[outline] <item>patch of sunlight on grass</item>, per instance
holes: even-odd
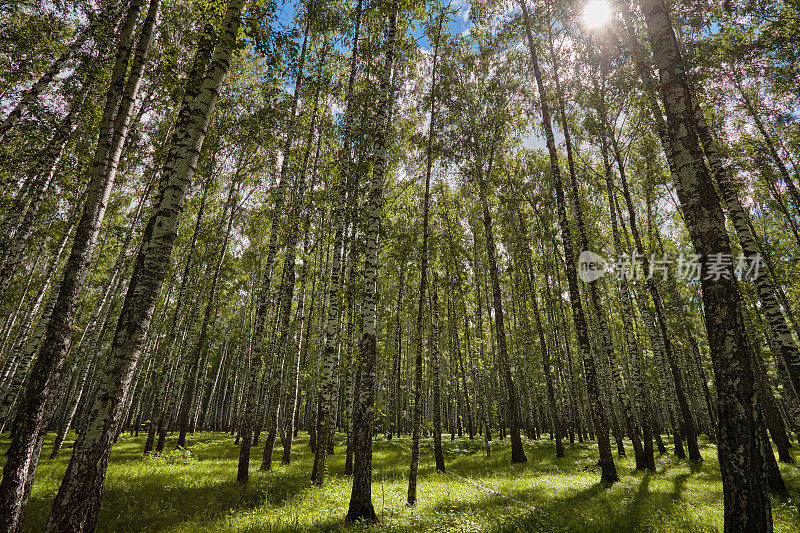
[[[308,478],[313,460],[305,433],[295,441],[291,466],[280,465],[282,447],[276,444],[274,470],[260,473],[261,447],[253,450],[250,481],[245,488],[235,483],[239,449],[229,434],[199,433],[189,437],[187,450],[175,450],[175,438],[168,440],[165,455],[142,457],[143,437],[123,436],[112,452],[98,529],[102,532],[148,531],[165,533],[212,532],[374,531],[378,532],[457,531],[520,532],[524,531],[597,532],[605,531],[704,532],[721,531],[723,523],[721,479],[714,446],[704,442],[701,450],[706,462],[694,466],[671,455],[658,455],[656,473],[635,473],[633,457],[615,459],[621,481],[610,487],[600,486],[595,444],[565,445],[566,457],[555,459],[554,443],[546,438],[524,441],[528,464],[511,464],[508,440],[491,442],[492,456],[486,460],[482,440],[443,440],[447,469],[497,493],[493,493],[448,474],[434,472],[431,439],[424,439],[416,508],[406,507],[407,473],[410,456],[410,439],[377,439],[374,448],[372,498],[380,521],[376,526],[344,524],[352,481],[344,475],[344,446],[338,434],[336,453],[328,459],[329,474],[324,489],[312,487]],[[72,433],[58,458],[41,460],[24,526],[26,532],[41,531],[67,464],[74,437]],[[800,531],[800,469],[795,465],[780,465],[789,493],[773,496],[773,513],[776,532]],[[53,435],[48,435],[43,455],[47,457]],[[8,446],[7,438],[0,441],[0,454]]]

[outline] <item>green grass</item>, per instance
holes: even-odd
[[[375,441],[373,500],[380,522],[372,530],[398,532],[435,531],[583,531],[721,531],[723,522],[721,479],[714,445],[704,444],[701,450],[706,462],[694,467],[669,455],[658,456],[655,474],[634,473],[632,457],[616,461],[621,480],[610,488],[599,485],[596,448],[591,445],[565,445],[567,457],[556,460],[552,440],[525,441],[528,464],[511,465],[508,440],[492,442],[492,459],[486,460],[481,439],[444,441],[448,469],[508,497],[504,498],[466,482],[434,471],[431,439],[424,440],[416,509],[405,507],[410,444],[408,439],[387,441],[381,436]],[[199,433],[189,438],[189,452],[172,452],[160,457],[142,457],[143,437],[122,436],[111,457],[97,531],[137,531],[180,532],[215,531],[260,532],[368,530],[368,525],[348,527],[343,522],[350,495],[351,478],[343,476],[344,450],[339,439],[335,455],[329,458],[329,477],[323,489],[311,486],[308,478],[313,457],[305,433],[295,442],[292,466],[276,465],[274,472],[259,472],[261,447],[253,452],[250,483],[243,489],[235,483],[238,450],[229,434]],[[40,461],[23,531],[41,532],[68,460],[71,439],[58,459]],[[786,496],[773,495],[774,530],[781,532],[800,531],[800,468],[793,465],[780,465],[789,490]],[[43,455],[47,457],[53,436],[49,434]],[[278,444],[275,454],[279,462],[282,449]],[[0,444],[2,452],[8,444],[7,437]],[[175,447],[173,438],[166,449]]]

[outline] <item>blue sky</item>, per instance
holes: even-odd
[[[453,9],[457,9],[458,11],[454,19],[448,26],[451,33],[460,33],[473,24],[469,18],[470,7],[466,0],[443,0],[444,5],[450,4]],[[277,21],[280,26],[286,28],[291,27],[294,23],[294,18],[297,11],[295,1],[285,1],[280,4],[277,9]],[[430,42],[424,35],[423,28],[419,25],[413,30],[412,35],[423,49],[430,49]]]

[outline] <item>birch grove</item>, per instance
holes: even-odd
[[[0,2],[0,445],[4,458],[0,494],[0,529],[7,531],[348,528],[363,521],[378,529],[573,530],[658,530],[791,531],[797,524],[796,448],[800,437],[800,281],[796,265],[800,244],[800,150],[796,7],[789,1],[680,3],[648,0],[268,1],[107,0],[94,2]],[[175,488],[174,498],[149,505],[148,494]],[[660,498],[665,478],[675,483],[671,497]],[[141,490],[126,485],[139,468]],[[138,506],[167,513],[153,519]]]

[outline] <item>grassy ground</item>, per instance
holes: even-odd
[[[451,475],[434,473],[431,440],[425,440],[416,509],[405,508],[410,441],[406,439],[387,441],[382,436],[375,442],[373,500],[380,521],[374,531],[408,532],[427,531],[581,531],[722,531],[722,487],[715,446],[705,444],[701,450],[706,462],[696,467],[667,455],[657,457],[657,471],[652,474],[634,473],[632,457],[616,461],[621,481],[610,488],[599,486],[595,446],[565,445],[567,457],[555,460],[554,445],[550,440],[526,441],[527,465],[511,465],[509,442],[492,442],[492,459],[485,459],[481,440],[444,442],[448,469],[504,496],[492,493]],[[142,457],[143,438],[122,437],[111,456],[98,531],[147,531],[170,532],[221,531],[262,532],[366,530],[366,526],[347,528],[344,523],[351,483],[343,474],[344,450],[340,445],[329,461],[331,476],[323,489],[312,487],[308,480],[312,459],[304,433],[295,444],[292,466],[276,465],[274,472],[260,473],[260,446],[251,462],[251,481],[245,489],[235,484],[238,450],[229,434],[201,433],[189,438],[189,451],[172,452],[161,457]],[[57,460],[41,460],[26,517],[24,531],[41,532],[68,460],[70,442]],[[781,465],[789,494],[772,498],[776,532],[800,532],[800,466]],[[48,437],[43,455],[48,456],[52,436]],[[280,461],[280,445],[274,454]],[[4,437],[0,451],[9,443]]]

